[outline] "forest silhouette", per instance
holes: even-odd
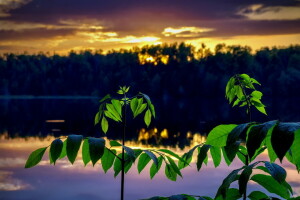
[[[300,79],[300,45],[294,45],[283,48],[276,47],[270,48],[263,48],[254,52],[247,46],[218,44],[213,52],[203,44],[197,49],[191,45],[183,43],[176,43],[140,47],[135,47],[129,50],[112,50],[108,52],[86,50],[79,52],[71,51],[67,56],[43,53],[32,55],[7,53],[0,56],[0,96],[5,97],[13,95],[58,96],[89,96],[100,98],[112,91],[116,91],[120,85],[131,86],[131,93],[142,91],[149,95],[157,109],[157,119],[154,126],[178,130],[198,130],[199,127],[204,128],[209,124],[208,128],[221,122],[241,123],[247,121],[247,117],[243,109],[233,109],[226,103],[224,87],[229,78],[235,74],[246,73],[258,80],[263,85],[257,87],[264,93],[263,100],[267,107],[268,117],[256,112],[255,120],[264,121],[271,119],[278,119],[284,121],[299,121]],[[95,111],[97,102],[88,110]],[[81,109],[80,113],[86,112]]]

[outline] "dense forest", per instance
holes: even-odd
[[[258,88],[265,94],[262,100],[267,106],[268,117],[258,113],[253,119],[264,121],[271,119],[275,119],[295,121],[299,120],[300,78],[300,45],[296,45],[285,48],[263,48],[255,52],[246,46],[227,46],[223,44],[217,45],[213,52],[203,44],[198,50],[193,45],[182,44],[167,44],[132,48],[131,50],[110,51],[106,53],[95,51],[70,52],[67,56],[43,54],[30,55],[26,54],[19,55],[7,53],[0,57],[0,95],[4,96],[15,95],[56,96],[85,96],[102,97],[106,94],[117,90],[119,86],[125,85],[130,86],[132,94],[141,91],[149,95],[157,107],[158,119],[154,125],[164,127],[196,129],[204,123],[210,122],[215,123],[231,121],[240,123],[247,120],[244,109],[232,108],[227,103],[224,97],[226,83],[230,77],[237,73],[246,73],[258,80],[263,85]],[[93,109],[97,107],[96,102]]]

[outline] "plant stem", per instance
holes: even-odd
[[[246,200],[247,198],[247,185],[246,185],[244,194],[243,195],[243,200]],[[246,161],[245,165],[248,166],[249,164],[249,162],[248,155],[244,156],[246,157]]]
[[[126,126],[126,111],[127,105],[126,94],[124,94],[124,102],[123,117],[122,115],[123,121],[123,127],[122,144],[122,157],[121,162],[122,166],[121,171],[121,200],[124,200],[124,190],[125,174],[125,169],[124,171],[125,166],[125,162],[124,153],[125,153],[124,148],[125,142]]]
[[[241,83],[240,78],[239,76],[236,76],[236,81],[237,79],[240,86],[242,89],[243,95],[245,96],[248,109],[248,113],[249,121],[250,122],[252,121],[251,110],[251,104],[249,99],[246,93],[244,85]]]

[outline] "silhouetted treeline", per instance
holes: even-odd
[[[199,49],[187,44],[168,44],[135,48],[128,50],[111,51],[105,54],[101,51],[93,52],[89,51],[75,52],[70,52],[68,56],[39,54],[35,55],[26,55],[4,54],[0,59],[0,95],[84,95],[101,97],[108,93],[112,93],[123,85],[131,86],[131,94],[141,91],[147,94],[152,98],[157,110],[159,119],[155,125],[167,126],[177,128],[187,127],[191,129],[196,128],[207,122],[244,121],[248,120],[243,109],[236,108],[231,109],[224,97],[225,85],[229,78],[236,73],[246,73],[260,81],[263,87],[258,87],[265,95],[262,100],[267,106],[268,117],[257,114],[256,120],[278,119],[295,121],[300,119],[298,101],[300,97],[300,45],[296,45],[285,48],[264,48],[253,53],[251,48],[246,46],[227,46],[223,44],[217,45],[213,53],[204,45]]]

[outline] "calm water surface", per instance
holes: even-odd
[[[61,135],[78,134],[93,136],[102,136],[93,125],[93,117],[99,101],[91,99],[81,99],[72,101],[68,99],[35,99],[25,100],[0,100],[0,200],[48,200],[53,199],[60,200],[118,200],[120,189],[120,176],[114,178],[112,168],[106,175],[98,164],[94,167],[90,165],[84,167],[81,158],[80,153],[74,165],[69,164],[66,159],[59,160],[55,166],[50,166],[47,153],[40,164],[34,168],[24,169],[24,165],[30,153],[37,148],[48,146],[54,138]],[[163,169],[151,180],[149,174],[149,166],[139,175],[135,164],[126,175],[125,186],[125,194],[126,200],[140,199],[158,195],[163,196],[184,193],[188,194],[214,196],[222,181],[230,171],[242,166],[241,161],[235,160],[229,168],[223,161],[216,170],[211,161],[197,173],[194,157],[192,166],[183,170],[183,179],[179,177],[176,182],[169,181],[164,175]],[[167,130],[163,128],[153,128],[149,130],[141,129],[135,129],[128,131],[128,140],[125,144],[132,147],[149,148],[168,148],[181,155],[192,147],[204,141],[205,137],[198,133],[179,130]],[[296,195],[300,195],[300,176],[291,164],[285,161],[283,165],[288,172],[287,181],[292,185]],[[118,138],[117,132],[111,125],[109,135],[113,138]],[[263,189],[251,182],[248,191]],[[258,159],[267,161],[267,155],[263,154]]]
[[[96,199],[111,200],[119,199],[120,183],[120,177],[114,178],[112,168],[106,175],[102,170],[98,164],[93,168],[90,164],[86,167],[83,166],[80,154],[74,165],[69,164],[65,159],[58,161],[56,166],[50,166],[47,154],[41,163],[36,167],[28,169],[24,169],[24,164],[31,151],[41,147],[48,146],[54,137],[41,138],[37,137],[7,139],[6,135],[2,135],[0,141],[0,199],[7,200],[19,200],[42,199],[46,200],[50,199],[79,200],[85,199],[92,200]],[[183,170],[183,179],[179,178],[177,182],[169,181],[164,175],[162,169],[152,181],[149,176],[149,166],[139,175],[137,171],[135,164],[126,176],[125,185],[125,196],[127,200],[131,200],[144,198],[159,195],[165,196],[182,193],[213,196],[220,185],[224,177],[232,170],[241,166],[240,162],[236,161],[229,167],[222,162],[221,166],[214,170],[211,160],[207,166],[204,166],[198,173],[194,162],[190,167]],[[292,185],[296,194],[300,195],[300,176],[292,166],[285,161],[283,165],[288,173],[287,181]],[[149,148],[149,145],[142,145],[137,142],[127,142],[127,145],[144,148]],[[260,189],[258,186],[250,182],[249,191]],[[176,148],[170,148],[181,155],[188,147],[183,150]],[[193,142],[197,142],[203,138],[195,137]],[[266,159],[265,153],[259,159]]]

